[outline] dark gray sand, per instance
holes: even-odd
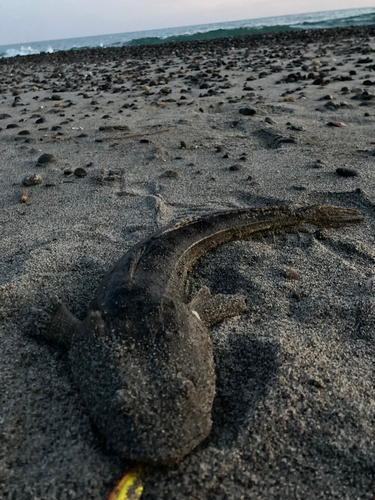
[[[48,319],[49,298],[57,294],[81,320],[103,276],[116,260],[141,239],[169,223],[189,215],[202,215],[229,208],[322,204],[339,205],[361,211],[366,220],[360,225],[320,231],[311,227],[224,245],[204,257],[191,274],[192,292],[207,284],[213,293],[245,294],[249,312],[211,328],[217,379],[211,435],[176,467],[145,468],[144,500],[183,499],[238,500],[309,499],[370,500],[375,493],[375,412],[374,389],[375,331],[374,169],[375,81],[375,31],[372,26],[144,47],[79,51],[0,60],[0,396],[0,498],[16,500],[103,500],[128,466],[106,448],[106,444],[89,419],[72,381],[66,353],[36,336]]]

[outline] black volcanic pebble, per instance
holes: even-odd
[[[8,124],[6,128],[9,129],[19,128],[19,125],[15,124]]]
[[[142,144],[148,144],[150,141],[151,140],[145,139],[141,139],[139,142]]]
[[[46,119],[42,117],[40,118],[38,118],[35,123],[37,124],[41,124],[46,122]]]
[[[358,172],[354,170],[343,168],[338,168],[337,167],[336,172],[339,176],[346,177],[351,177],[358,176]]]
[[[53,162],[57,160],[57,159],[54,155],[44,153],[46,154],[42,154],[38,159],[38,163],[41,164],[45,164]]]
[[[320,78],[316,78],[313,82],[313,85],[323,85],[325,82],[323,78],[319,77]]]
[[[80,167],[79,167],[74,170],[74,175],[78,177],[84,178],[87,174],[86,170]]]
[[[19,132],[18,135],[22,136],[25,135],[30,135],[30,132],[27,130],[23,130]]]
[[[11,115],[7,114],[3,113],[5,114],[0,114],[0,120],[7,119],[7,118],[11,118]]]
[[[236,164],[229,167],[230,172],[231,171],[238,171],[242,170],[243,166],[242,168],[242,165]]]
[[[252,108],[241,108],[239,111],[240,114],[247,116],[252,116],[257,114],[258,113],[256,109]]]

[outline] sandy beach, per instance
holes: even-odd
[[[359,210],[365,219],[360,224],[327,230],[310,226],[226,244],[205,255],[188,278],[192,294],[206,284],[212,292],[245,295],[248,311],[210,328],[217,376],[211,435],[175,467],[145,467],[143,500],[269,500],[304,499],[370,500],[375,497],[375,234],[375,27],[366,27],[306,31],[162,45],[83,50],[0,59],[0,499],[11,500],[104,500],[130,463],[113,454],[88,417],[72,378],[66,352],[40,337],[49,320],[51,297],[58,295],[78,318],[82,320],[104,274],[133,245],[162,227],[188,216],[201,216],[222,210],[252,207],[334,205]]]

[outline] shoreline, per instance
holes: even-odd
[[[286,45],[295,42],[314,43],[332,43],[351,36],[366,37],[375,36],[375,25],[370,26],[360,26],[302,30],[286,31],[256,35],[248,35],[207,40],[202,40],[175,42],[170,42],[152,45],[127,46],[119,47],[73,49],[51,53],[44,53],[4,58],[0,58],[0,65],[12,64],[12,61],[28,61],[32,63],[47,61],[52,63],[65,62],[78,62],[84,59],[91,60],[95,58],[103,62],[116,57],[126,57],[139,58],[153,56],[156,50],[162,58],[173,54],[176,50],[190,51],[206,51],[213,48],[220,48],[227,49],[229,45],[237,49],[244,49],[250,41],[253,47],[268,46],[274,44]]]

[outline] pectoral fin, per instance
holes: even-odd
[[[245,301],[245,297],[236,295],[229,295],[223,294],[211,295],[210,291],[207,287],[203,287],[190,302],[189,306],[193,312],[197,313],[202,322],[208,327],[219,322],[228,317],[232,317],[240,314],[246,311],[247,309]]]

